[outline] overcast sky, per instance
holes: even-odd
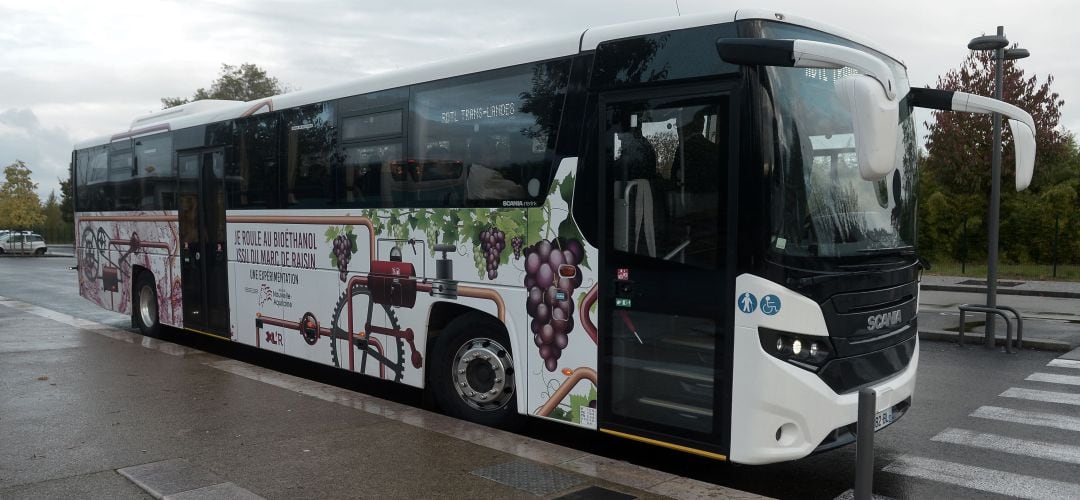
[[[0,145],[0,168],[19,159],[31,166],[43,200],[65,173],[74,142],[127,129],[133,118],[160,108],[160,97],[189,96],[199,87],[206,87],[218,76],[221,64],[255,63],[295,89],[313,89],[375,73],[607,24],[676,14],[674,0],[606,0],[482,1],[400,0],[395,4],[341,0],[240,0],[116,1],[0,0]],[[1080,58],[1075,55],[1080,4],[1066,0],[980,1],[763,0],[741,3],[701,0],[678,0],[682,14],[752,7],[799,15],[840,28],[874,42],[907,62],[912,85],[933,85],[938,75],[958,66],[967,54],[966,43],[972,36],[994,32],[998,24],[1005,24],[1007,36],[1031,51],[1032,57],[1020,63],[1028,75],[1055,75],[1053,87],[1066,101],[1061,124],[1070,131],[1080,131]]]

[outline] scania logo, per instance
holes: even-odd
[[[868,329],[870,331],[893,326],[900,323],[902,318],[900,309],[888,312],[871,316],[867,318]]]

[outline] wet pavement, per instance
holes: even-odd
[[[1004,294],[998,296],[997,304],[1016,308],[1023,318],[1023,347],[1064,352],[1080,347],[1080,299],[1026,295]],[[964,304],[986,304],[986,294],[970,290],[948,291],[923,286],[920,297],[919,330],[923,339],[958,342],[960,319],[959,305]],[[981,345],[985,338],[986,313],[968,313],[965,317],[965,341],[973,345]],[[1006,335],[1005,322],[995,315],[995,336],[1002,345]]]
[[[747,494],[506,432],[471,424],[416,408],[293,376],[82,319],[4,296],[0,301],[0,390],[3,402],[0,429],[0,498],[139,498],[180,494],[177,498],[217,498],[234,495],[250,498],[555,498],[592,487],[640,498],[676,497],[752,498]]]
[[[638,497],[702,498],[713,487],[718,498],[748,496],[738,490],[779,498],[835,498],[853,486],[854,446],[787,463],[750,467],[732,465],[535,420],[516,434],[480,427],[427,411],[419,394],[334,370],[176,331],[158,340],[132,332],[128,318],[100,309],[75,295],[73,259],[0,259],[0,312],[0,498],[147,498],[140,482],[171,498],[215,498],[248,494],[259,497],[500,498],[607,498],[591,486]],[[1075,473],[1080,416],[1080,354],[1026,349],[1010,356],[996,350],[925,341],[921,343],[919,382],[911,410],[899,421],[876,434],[875,493],[895,498],[993,498],[997,495],[1062,499],[1079,488]],[[1078,301],[1050,302],[1019,296],[1032,324],[1058,322]],[[923,291],[923,315],[945,315],[954,301],[971,302],[963,293]]]
[[[1070,281],[1056,281],[1013,279],[997,279],[997,295],[1011,295],[1067,298],[1080,299],[1080,282]],[[985,294],[987,290],[986,278],[923,275],[921,284],[922,290],[946,291]]]

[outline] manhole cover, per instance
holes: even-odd
[[[519,461],[512,461],[505,463],[481,468],[471,471],[472,474],[482,477],[537,495],[542,496],[561,491],[584,482],[583,480],[574,475],[561,472],[552,468],[529,462]]]

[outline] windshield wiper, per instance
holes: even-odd
[[[859,253],[865,255],[887,255],[891,254],[908,255],[915,255],[915,246],[902,246],[900,247],[878,248],[856,250]]]

